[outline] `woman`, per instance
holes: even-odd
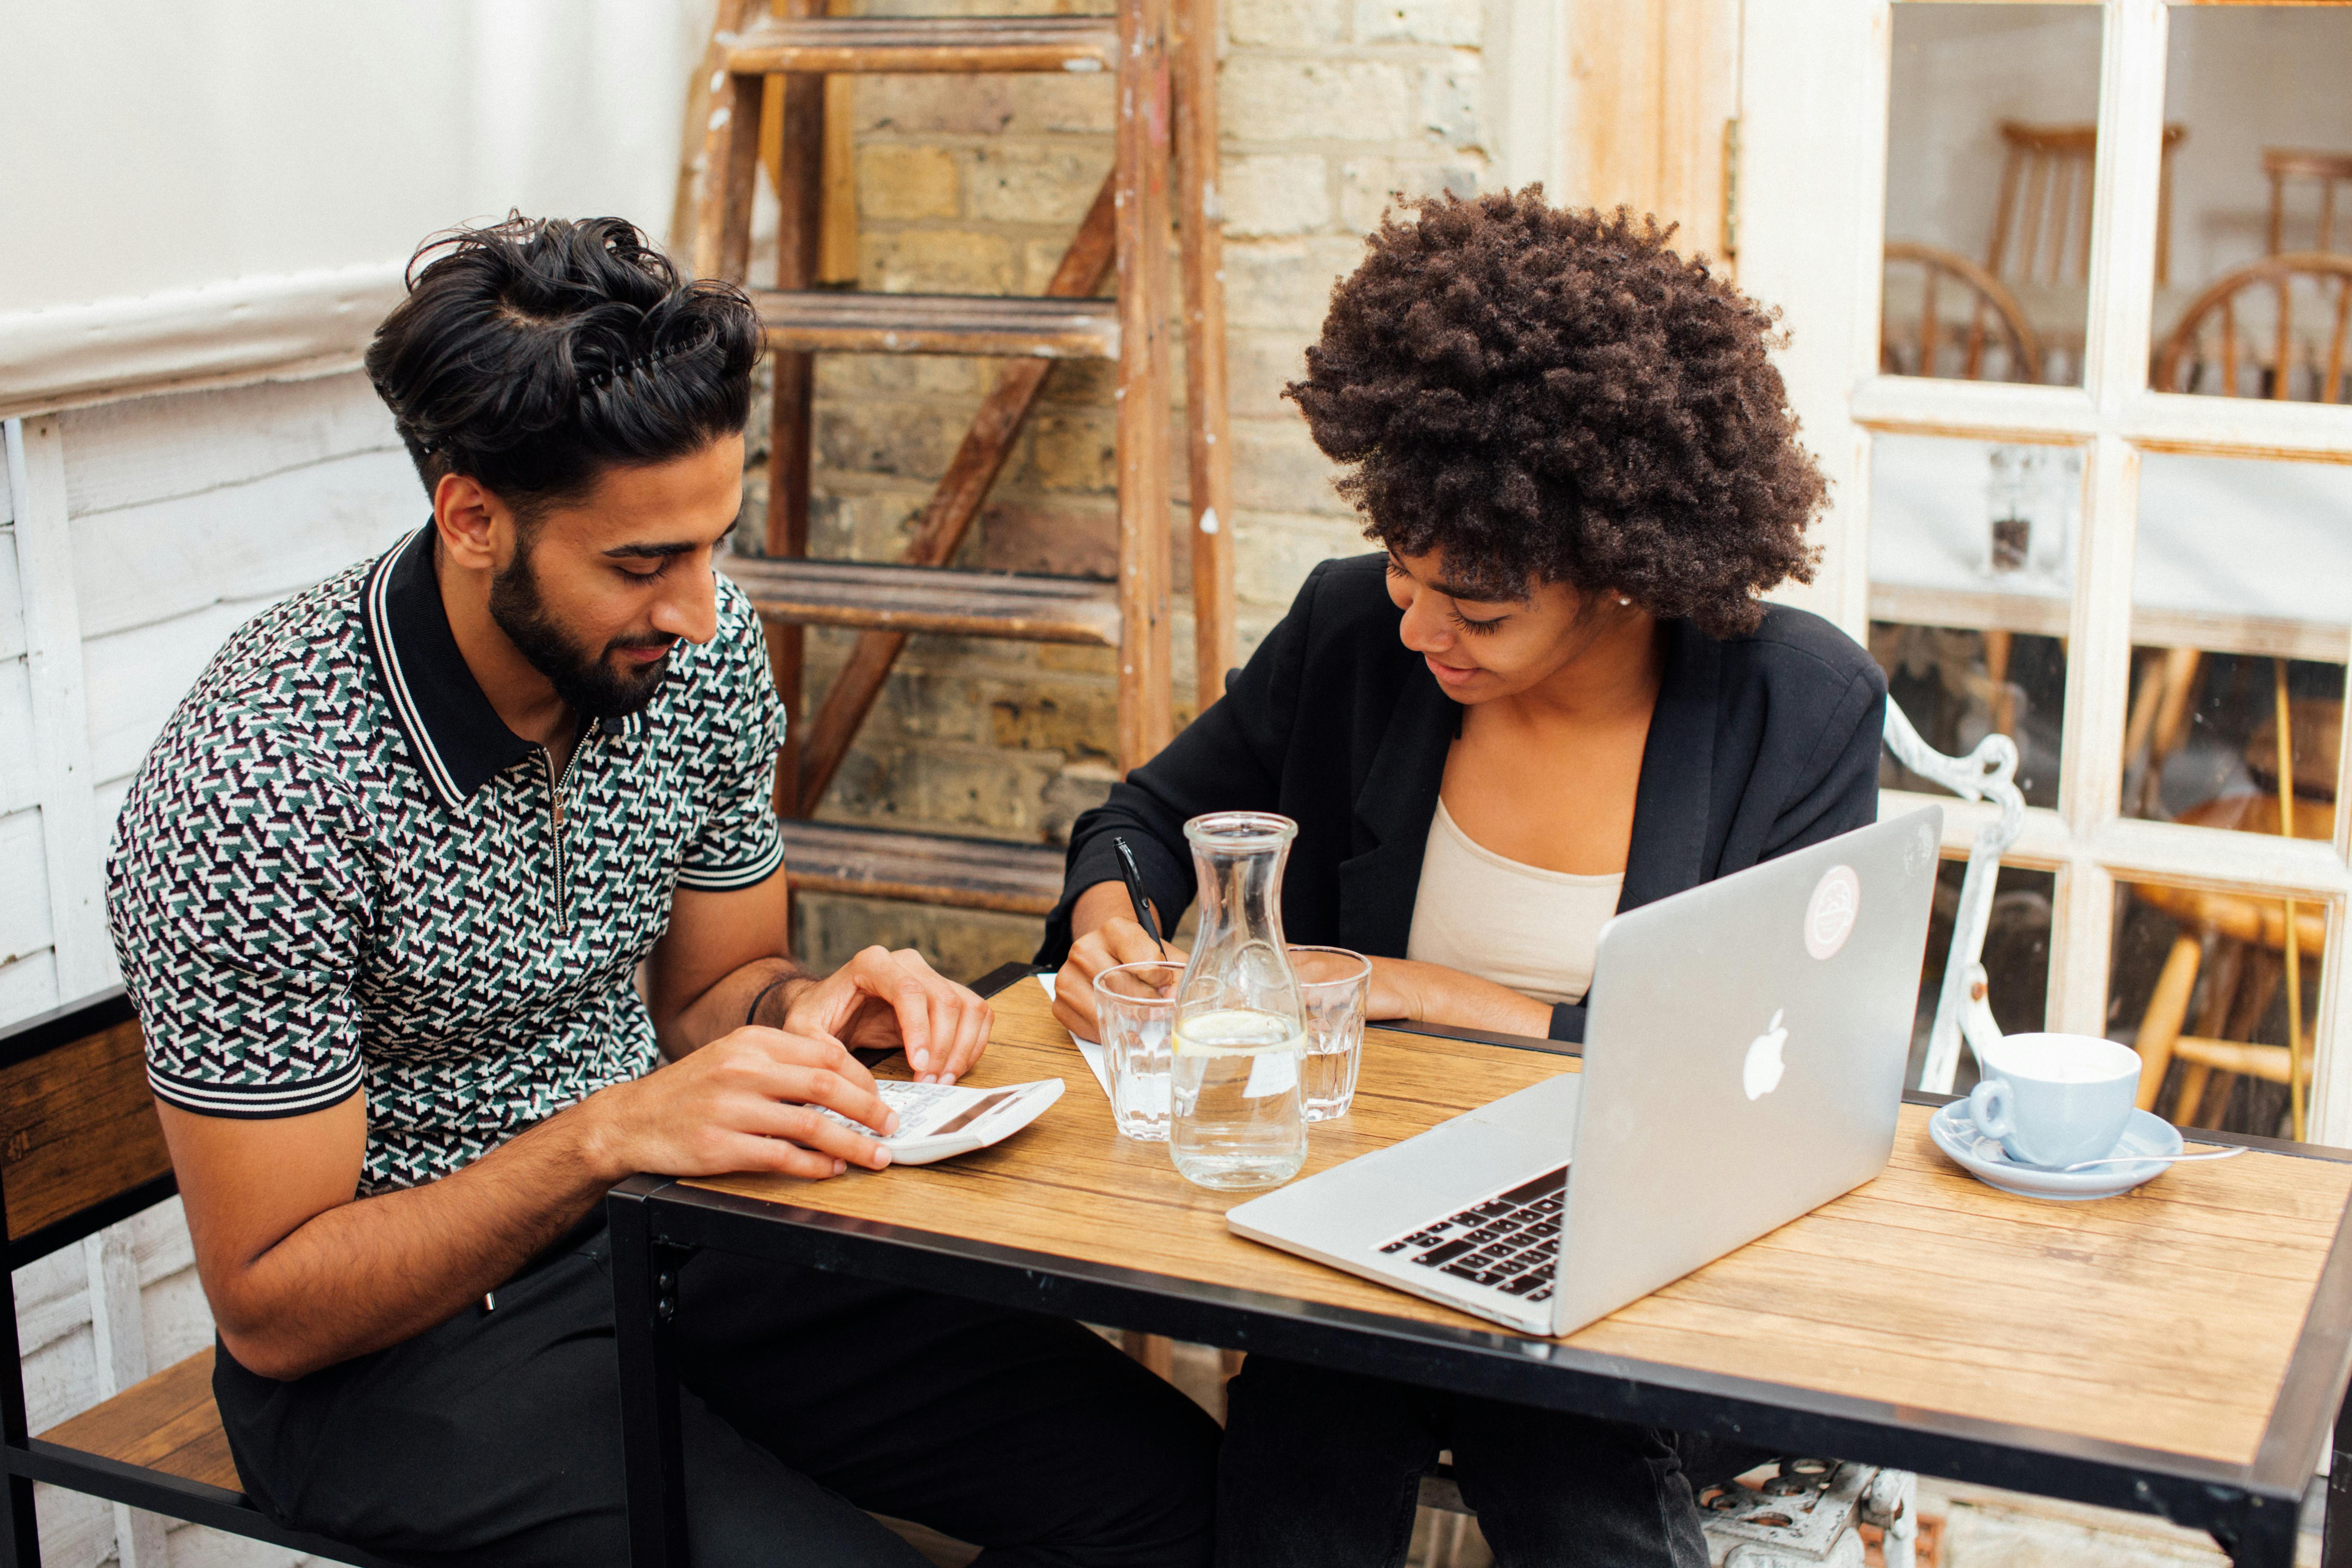
[[[1349,946],[1371,956],[1373,1015],[1580,1040],[1598,932],[1609,916],[1873,821],[1885,685],[1866,653],[1825,621],[1757,596],[1812,569],[1803,534],[1825,493],[1769,356],[1773,315],[1669,247],[1655,221],[1548,208],[1534,186],[1516,195],[1426,200],[1372,237],[1365,262],[1339,285],[1296,399],[1383,554],[1322,563],[1223,698],[1077,823],[1042,959],[1061,965],[1055,1012],[1076,1032],[1093,1030],[1091,976],[1110,964],[1154,956],[1119,880],[1112,839],[1127,839],[1160,918],[1171,927],[1193,888],[1182,823],[1213,809],[1273,809],[1299,821],[1282,899],[1290,940]],[[1757,1457],[1673,1434],[1254,1358],[1234,1380],[1221,1473],[1220,1558],[1235,1565],[1402,1563],[1418,1477],[1448,1447],[1500,1563],[1704,1564],[1693,1491]]]

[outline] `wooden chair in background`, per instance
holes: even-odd
[[[2322,908],[2247,894],[2130,883],[2135,898],[2175,920],[2179,929],[2142,1017],[2136,1045],[2144,1061],[2137,1104],[2154,1110],[2174,1059],[2185,1064],[2170,1119],[2186,1126],[2213,1126],[2224,1113],[2236,1075],[2245,1074],[2288,1086],[2292,1134],[2304,1136],[2306,1091],[2313,1064],[2306,1047],[2303,970],[2324,952],[2326,920]],[[2273,660],[2273,711],[2248,742],[2248,770],[2273,794],[2230,795],[2199,804],[2178,818],[2186,825],[2325,841],[2332,837],[2342,704],[2289,698],[2284,660]],[[2255,1043],[2252,1039],[2284,982],[2288,1044]],[[2185,1032],[2192,1002],[2199,1007],[2195,1033]]]
[[[2267,233],[2267,255],[2277,256],[2285,253],[2284,239],[2288,182],[2312,180],[2320,189],[2315,251],[2333,253],[2337,183],[2352,184],[2352,153],[2276,148],[2265,148],[2263,156],[2263,168],[2271,187]]]
[[[1893,290],[1882,289],[1881,368],[1885,374],[1928,376],[1946,374],[1963,380],[1986,379],[1989,350],[1998,348],[2000,380],[2032,383],[2042,378],[2042,343],[2013,293],[1984,268],[1948,249],[1922,243],[1889,240],[1884,247],[1884,266],[1889,272],[1917,267],[1922,272],[1917,321],[1906,348],[1885,305]],[[1967,305],[1966,324],[1955,321],[1947,334],[1941,307],[1949,300]]]
[[[2040,125],[2005,120],[1998,127],[2004,148],[2004,162],[1986,267],[1994,276],[2009,282],[2087,283],[2089,269],[2096,128],[2093,123]],[[2160,163],[2156,282],[2160,287],[2169,281],[2168,237],[2173,152],[2186,133],[2182,124],[2165,125]]]
[[[2346,400],[2347,328],[2352,328],[2352,255],[2311,251],[2283,253],[2241,267],[2217,279],[2189,305],[2159,350],[2151,386],[2158,391],[2336,403]],[[2240,329],[2240,297],[2256,290],[2269,295],[2274,311],[2266,361],[2253,333]],[[2297,339],[2294,327],[2296,301],[2314,298],[2326,327],[2324,353],[2319,338]],[[2297,390],[2306,383],[2307,371],[2310,396],[2297,398]],[[2248,370],[2252,372],[2252,392],[2246,385]]]

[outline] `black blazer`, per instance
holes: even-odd
[[[1119,879],[1111,837],[1127,837],[1155,907],[1171,925],[1196,888],[1182,825],[1201,813],[1239,808],[1279,812],[1300,824],[1286,872],[1281,910],[1288,940],[1404,957],[1427,837],[1461,710],[1397,635],[1401,613],[1388,595],[1382,554],[1321,563],[1244,668],[1228,675],[1226,694],[1074,825],[1062,902],[1049,917],[1039,963],[1058,965],[1071,944],[1069,908],[1086,888]],[[1664,675],[1643,753],[1621,909],[1631,909],[1874,821],[1885,687],[1882,672],[1861,647],[1826,621],[1801,610],[1770,605],[1755,633],[1718,642],[1683,621],[1666,622]],[[1556,1005],[1550,1037],[1581,1041],[1585,1006]]]

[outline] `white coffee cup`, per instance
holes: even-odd
[[[2118,1144],[2134,1106],[2143,1063],[2137,1052],[2118,1043],[2095,1037],[2050,1033],[2009,1035],[1979,1059],[1985,1075],[1969,1097],[1969,1115],[1979,1131],[1999,1141],[2011,1159],[2034,1166],[2056,1167],[2110,1155]]]

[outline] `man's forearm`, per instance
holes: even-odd
[[[785,957],[767,957],[747,963],[715,983],[686,1007],[661,1032],[661,1047],[666,1057],[675,1061],[751,1021],[755,1004],[760,1016],[756,1022],[780,1028],[789,1002],[815,979],[795,962]]]
[[[480,1302],[485,1294],[587,1215],[623,1173],[605,1147],[591,1101],[572,1108],[526,1131],[455,1174],[416,1188],[358,1200],[315,1215],[254,1260],[241,1283],[235,1312],[217,1311],[223,1341],[240,1363],[265,1376],[287,1380],[402,1342]]]

